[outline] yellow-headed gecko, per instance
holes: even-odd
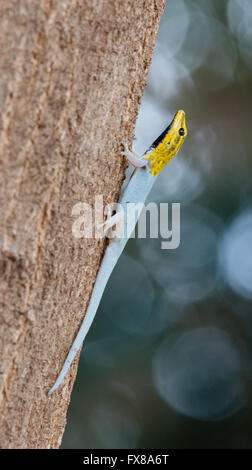
[[[184,111],[179,110],[175,115],[171,123],[153,143],[141,158],[134,152],[129,151],[128,146],[124,145],[125,149],[122,153],[136,169],[128,183],[126,189],[123,189],[119,202],[126,214],[128,203],[144,203],[158,175],[166,164],[176,155],[184,141],[187,134],[185,115]],[[55,383],[49,392],[49,396],[56,390],[63,380],[68,370],[83,342],[88,332],[93,321],[104,291],[110,276],[127,242],[130,235],[134,229],[137,221],[135,217],[125,219],[125,237],[118,239],[112,239],[106,249],[96,280],[86,313],[79,331],[68,354],[60,373]],[[113,216],[105,222],[104,226],[106,230],[112,227],[116,222],[115,216]]]

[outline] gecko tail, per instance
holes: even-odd
[[[67,373],[75,357],[81,347],[92,324],[105,288],[112,271],[127,241],[121,240],[115,243],[113,239],[108,246],[98,273],[89,304],[85,316],[75,339],[55,383],[48,393],[49,396],[59,387]]]
[[[58,377],[55,383],[48,393],[49,397],[58,387],[62,382],[74,359],[77,353],[81,346],[82,342],[81,340],[80,342],[80,335],[81,337],[80,330],[68,354],[64,364]]]

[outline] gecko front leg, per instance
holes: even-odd
[[[124,151],[120,153],[122,154],[120,155],[126,156],[126,157],[131,164],[136,168],[138,168],[143,167],[147,165],[147,161],[141,157],[134,151],[130,151],[128,147],[128,143],[127,139],[123,141]]]

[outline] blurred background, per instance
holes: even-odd
[[[68,420],[62,448],[252,448],[252,241],[252,129],[252,4],[251,0],[168,0],[161,22],[151,69],[136,128],[135,150],[142,153],[169,123],[177,109],[184,108],[187,118],[188,136],[180,153],[163,171],[150,197],[151,202],[181,202],[181,244],[177,250],[160,250],[161,239],[131,239],[114,271],[83,349],[68,415]]]

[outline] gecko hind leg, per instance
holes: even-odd
[[[124,212],[120,211],[115,214],[107,219],[104,223],[97,225],[96,227],[99,231],[102,229],[104,236],[109,236],[111,229],[116,225],[124,222]]]
[[[131,164],[136,168],[142,167],[146,166],[147,163],[146,160],[141,157],[134,151],[130,151],[128,147],[128,141],[124,139],[123,144],[125,150],[122,153],[121,151],[121,155],[126,156],[126,157]]]

